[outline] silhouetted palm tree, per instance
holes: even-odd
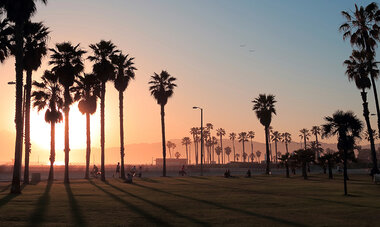
[[[69,116],[70,106],[73,101],[70,92],[70,90],[74,83],[75,79],[84,69],[82,55],[87,52],[79,48],[79,44],[74,46],[69,42],[57,43],[54,50],[54,48],[48,49],[53,52],[51,56],[51,60],[49,62],[50,65],[53,65],[52,72],[55,73],[58,78],[59,83],[64,87],[64,105],[65,133],[65,165],[64,182],[69,184],[69,150],[70,152],[69,143]]]
[[[24,30],[23,34],[24,40],[24,50],[23,67],[26,72],[25,99],[25,108],[24,112],[25,124],[25,154],[24,177],[24,184],[29,184],[29,167],[30,143],[30,108],[31,96],[32,76],[32,72],[37,70],[41,65],[41,61],[43,57],[47,54],[47,41],[49,32],[47,27],[44,26],[42,22],[38,23],[28,22],[24,24]]]
[[[181,156],[182,155],[178,152],[176,152],[175,155],[176,159],[179,159]]]
[[[107,180],[105,178],[105,105],[106,83],[107,81],[114,80],[115,76],[115,68],[111,61],[111,56],[112,56],[119,52],[114,44],[110,41],[101,40],[99,43],[89,45],[93,52],[93,56],[89,56],[88,59],[93,62],[96,62],[93,66],[93,72],[101,84],[100,100],[101,122],[101,180],[103,181]]]
[[[256,156],[258,159],[259,164],[260,162],[261,152],[259,150],[257,151],[256,152]]]
[[[50,158],[50,169],[48,179],[48,181],[54,181],[54,173],[55,151],[55,124],[62,121],[63,117],[61,112],[64,104],[63,99],[63,87],[58,83],[58,79],[56,75],[50,71],[46,71],[42,77],[42,83],[35,82],[33,83],[35,90],[32,95],[33,101],[33,106],[37,108],[38,112],[46,108],[45,121],[51,125],[51,135]]]
[[[367,129],[365,132],[364,130],[364,139],[368,141],[370,141],[370,134]],[[378,138],[378,134],[376,130],[372,130],[373,139],[376,140]]]
[[[75,101],[79,101],[78,108],[81,113],[86,115],[86,162],[85,179],[89,179],[89,170],[91,150],[91,131],[90,116],[96,112],[97,106],[97,99],[100,95],[100,86],[99,82],[94,74],[84,74],[84,76],[78,76],[78,80],[76,80],[76,86],[72,89],[75,93],[75,98],[74,96]]]
[[[305,128],[302,129],[298,132],[300,132],[299,137],[300,135],[301,140],[304,140],[304,149],[306,149],[307,145],[307,141],[309,140],[310,134],[309,130]]]
[[[215,149],[214,150],[215,145],[219,144],[218,143],[218,141],[216,137],[214,136],[213,135],[211,140],[212,152],[212,159],[214,162],[214,151]],[[223,155],[223,151],[222,149],[222,153]]]
[[[24,25],[36,11],[36,0],[23,0],[22,2],[18,1],[0,0],[0,11],[3,11],[7,13],[7,18],[10,22],[14,22],[15,26],[14,32],[15,50],[15,60],[16,82],[16,108],[15,115],[16,131],[15,154],[12,180],[11,193],[16,194],[21,193],[20,181],[21,177],[22,151],[23,125],[22,113],[23,93],[23,71],[24,41],[23,39]],[[47,0],[40,0],[43,4],[47,4]]]
[[[289,172],[289,167],[290,155],[288,152],[286,153],[283,155],[282,154],[279,158],[281,166],[282,164],[286,169],[286,177],[288,178],[290,177]]]
[[[206,146],[207,144],[207,137],[210,142],[209,141],[208,151],[208,155],[209,163],[211,163],[211,155],[212,151],[211,148],[212,144],[211,139],[212,141],[211,135],[213,128],[213,124],[211,123],[207,123],[206,126],[205,135],[204,137],[206,141]]]
[[[255,136],[255,132],[253,131],[248,131],[248,135],[247,135],[249,139],[250,137],[251,147],[251,155],[255,156],[254,155],[253,150],[253,139]]]
[[[168,98],[172,97],[174,88],[174,87],[178,86],[174,83],[176,79],[177,78],[172,77],[167,71],[163,71],[159,74],[155,73],[152,77],[151,75],[151,81],[148,83],[151,85],[149,89],[151,93],[151,94],[157,101],[161,108],[161,115],[162,135],[163,157],[163,176],[166,176],[166,157],[165,136],[165,123],[164,119],[165,113],[164,108],[167,103],[168,99]]]
[[[170,141],[167,142],[167,148],[168,146],[170,158],[172,158],[171,151],[172,148],[173,150],[173,152],[176,147],[176,144]]]
[[[243,148],[242,152],[242,156],[244,163],[246,160],[246,156],[247,156],[245,152],[245,142],[248,142],[248,137],[246,132],[241,132],[240,134],[239,132],[238,141],[242,143],[242,148]]]
[[[235,145],[236,133],[233,132],[229,134],[229,139],[232,141],[233,145],[233,151],[234,153],[233,152],[234,162],[236,161],[235,158],[236,158]]]
[[[277,151],[277,142],[281,141],[282,138],[281,133],[280,133],[277,131],[273,131],[271,135],[271,139],[275,144],[275,162],[277,165],[277,160],[278,156]]]
[[[188,150],[189,145],[190,147],[191,141],[189,137],[184,137],[182,140],[182,145],[185,145],[186,149],[186,157],[188,164],[190,163],[189,158],[190,157],[189,154],[190,152]]]
[[[237,161],[238,163],[240,155],[241,154],[236,153],[238,154],[235,154],[235,158]]]
[[[380,173],[377,164],[377,160],[374,139],[372,134],[373,130],[372,130],[370,121],[369,116],[370,113],[368,108],[367,95],[366,89],[370,89],[371,85],[370,79],[368,77],[366,52],[364,51],[356,51],[354,50],[348,60],[343,61],[345,66],[346,64],[347,69],[345,73],[350,81],[354,80],[357,88],[361,91],[361,95],[363,103],[363,115],[365,119],[368,133],[369,131],[370,144],[373,166],[371,172],[371,176],[375,173]]]
[[[254,104],[253,109],[255,112],[257,117],[260,121],[260,123],[264,126],[265,130],[266,144],[266,163],[267,161],[266,170],[266,174],[269,174],[270,170],[269,165],[270,160],[269,151],[269,128],[272,118],[272,114],[276,114],[276,112],[274,104],[276,103],[275,96],[273,95],[260,94],[259,97],[252,101]]]
[[[299,164],[300,163],[302,167],[302,174],[305,180],[306,179],[308,178],[307,173],[307,167],[309,163],[314,161],[315,160],[314,151],[313,151],[310,149],[301,149],[294,151],[294,154]]]
[[[218,156],[218,164],[220,164],[220,156],[222,152],[222,148],[219,146],[218,145],[215,149],[215,151]]]
[[[119,54],[111,56],[112,63],[113,63],[116,69],[116,77],[114,81],[114,87],[118,90],[119,94],[119,105],[120,127],[120,144],[121,166],[121,178],[125,180],[124,162],[124,158],[125,154],[124,149],[124,127],[123,101],[124,97],[123,94],[129,84],[130,80],[135,78],[135,70],[138,70],[134,66],[134,61],[133,63],[134,58],[128,58],[128,55],[124,55],[120,52]]]
[[[199,137],[200,129],[196,127],[192,127],[190,130],[190,134],[193,136],[194,146],[195,160],[197,166],[198,164],[198,149]]]
[[[347,157],[348,151],[353,151],[356,141],[356,139],[360,138],[360,134],[363,128],[362,122],[358,119],[354,113],[349,111],[347,112],[340,111],[336,111],[332,117],[325,117],[326,124],[322,125],[323,129],[323,135],[327,137],[336,135],[338,138],[338,142],[337,146],[338,150],[343,150],[344,178],[344,192],[347,196],[347,186],[346,182],[347,178]]]
[[[319,136],[321,134],[321,130],[319,126],[313,126],[311,130],[311,132],[314,136],[315,134],[315,141],[317,144],[318,145],[319,143],[318,138],[318,134]],[[320,157],[320,153],[317,153],[316,156],[318,158]]]
[[[360,50],[365,52],[365,56],[367,60],[366,64],[367,70],[370,75],[373,90],[375,99],[376,108],[378,119],[377,123],[378,125],[378,129],[380,132],[380,111],[379,104],[375,79],[378,79],[378,72],[377,67],[375,62],[374,64],[376,52],[377,43],[380,39],[379,32],[380,34],[380,11],[376,2],[372,2],[364,8],[363,6],[358,7],[355,3],[355,11],[350,12],[348,11],[343,11],[341,12],[343,16],[347,21],[341,25],[339,29],[343,34],[343,40],[350,39],[350,44],[354,47],[358,47]]]
[[[225,159],[223,151],[223,144],[222,137],[225,136],[226,133],[224,129],[223,128],[219,128],[218,130],[217,128],[217,136],[219,136],[220,140],[220,144],[222,151],[221,150],[222,154],[222,161],[223,165],[225,163]]]
[[[251,155],[250,153],[249,158],[253,164],[255,156],[253,152],[251,152]]]
[[[10,55],[11,41],[11,35],[13,34],[13,30],[10,26],[8,19],[0,19],[0,63],[3,63],[6,58]],[[1,13],[0,11],[0,15],[1,17]]]
[[[323,164],[327,165],[329,174],[328,173],[329,179],[333,179],[333,174],[332,170],[335,164],[336,163],[337,163],[339,158],[338,157],[338,152],[336,152],[330,149],[326,149],[326,153],[321,156],[318,160],[321,163],[325,163]]]
[[[292,139],[291,138],[291,134],[287,132],[283,133],[282,134],[281,139],[282,137],[282,142],[284,142],[286,147],[286,153],[290,153],[288,151],[288,144],[291,143]]]
[[[224,148],[224,151],[225,153],[228,157],[228,162],[230,162],[230,156],[232,149],[231,151],[231,147],[228,146]]]

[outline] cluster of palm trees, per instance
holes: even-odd
[[[45,121],[51,125],[51,143],[49,180],[54,180],[55,144],[55,125],[63,120],[65,124],[65,132],[64,136],[65,146],[65,165],[64,182],[69,184],[69,154],[70,150],[69,135],[69,119],[70,107],[74,102],[79,101],[78,108],[86,117],[87,134],[86,165],[85,178],[89,178],[89,168],[91,148],[90,125],[90,115],[96,112],[97,104],[97,98],[100,98],[101,118],[101,179],[105,182],[105,170],[104,166],[105,150],[105,135],[104,131],[106,82],[112,81],[119,94],[120,130],[121,177],[125,179],[124,165],[123,94],[128,86],[130,80],[135,78],[134,58],[125,55],[110,41],[102,40],[98,43],[89,46],[93,53],[87,59],[94,63],[90,74],[84,73],[84,56],[87,52],[78,45],[74,45],[70,42],[57,43],[53,48],[48,49],[47,44],[49,29],[41,22],[36,23],[29,20],[36,10],[36,1],[26,0],[21,3],[17,1],[0,1],[1,13],[7,14],[5,18],[0,21],[0,58],[1,62],[10,55],[14,55],[16,60],[16,139],[14,168],[11,193],[20,193],[23,133],[25,137],[25,158],[24,183],[29,184],[30,125],[30,108],[32,101],[34,106],[39,111],[46,109],[45,116]],[[40,82],[32,81],[32,73],[40,68],[43,57],[47,55],[51,51],[49,64],[52,68],[44,72]],[[23,74],[25,70],[27,83],[23,86]],[[45,5],[48,1],[41,0]],[[34,88],[32,93],[32,84]]]

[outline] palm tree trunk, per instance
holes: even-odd
[[[285,164],[286,170],[286,177],[289,178],[290,177],[289,172],[289,166],[286,160]]]
[[[27,74],[26,80],[25,97],[25,108],[24,112],[25,124],[25,142],[24,140],[25,146],[25,156],[24,175],[24,184],[29,184],[29,167],[30,147],[30,107],[31,93],[32,75],[32,71],[28,69]]]
[[[186,145],[186,153],[187,165],[188,163],[188,159],[189,161],[188,154],[188,145],[186,143],[185,147]]]
[[[161,118],[162,134],[162,138],[163,154],[163,177],[166,177],[166,148],[165,131],[165,121],[164,117],[165,117],[164,105],[161,104]]]
[[[120,178],[125,179],[124,162],[124,155],[125,157],[124,148],[124,134],[123,117],[123,92],[121,91],[119,91],[119,106],[120,124],[120,145],[121,163],[121,174]]]
[[[331,162],[332,161],[328,160],[328,165],[329,175],[329,179],[333,179],[332,166]]]
[[[236,158],[235,149],[234,139],[232,142],[233,142],[233,146],[234,158],[234,162],[236,162]]]
[[[289,153],[288,150],[288,143],[285,143],[286,147],[286,152]]]
[[[377,164],[377,160],[375,147],[374,142],[373,133],[370,122],[369,115],[368,105],[367,98],[367,92],[365,92],[364,89],[361,93],[362,98],[363,102],[363,114],[366,122],[368,134],[369,134],[370,143],[372,158],[373,166],[371,171],[371,175],[372,175],[379,172],[379,170]]]
[[[69,183],[69,154],[70,150],[69,145],[69,117],[70,105],[69,107],[70,99],[69,88],[65,88],[64,94],[65,100],[64,114],[65,116],[65,136],[64,134],[65,146],[64,150],[65,152],[65,166],[64,179],[64,183],[67,184]]]
[[[307,167],[307,164],[304,160],[302,163],[302,174],[305,180],[308,178],[307,175],[307,169],[306,171]]]
[[[225,161],[224,151],[223,148],[222,136],[221,134],[220,139],[221,146],[222,152],[221,150],[222,154],[222,162],[224,165]]]
[[[347,174],[347,149],[344,149],[344,155],[343,153],[344,163],[343,161],[344,167],[343,167],[344,169],[344,194],[347,195],[347,177],[348,179]]]
[[[196,158],[195,162],[196,160],[196,165],[198,165],[198,141],[195,145],[194,149],[195,155],[195,160]]]
[[[243,153],[242,151],[243,162],[246,162],[246,158],[244,154],[245,154],[245,151],[244,140],[242,141]]]
[[[319,145],[318,138],[318,134],[316,133],[315,137],[316,135],[316,143],[318,149],[318,143]],[[319,150],[316,151],[317,155],[316,154],[317,160],[320,156]]]
[[[89,167],[90,163],[91,147],[91,143],[90,126],[90,114],[88,113],[86,113],[86,147],[86,166],[85,175],[85,179],[89,179]]]
[[[102,181],[106,181],[105,174],[105,132],[105,101],[106,83],[104,82],[102,82],[101,87],[101,101],[100,105],[101,109],[101,179]]]
[[[278,158],[277,151],[277,141],[275,141],[275,156],[276,154],[275,161],[276,165],[277,163],[277,156]]]
[[[251,137],[251,153],[253,156],[253,142]],[[253,163],[253,159],[254,159],[253,157],[252,161]]]
[[[22,105],[23,99],[22,101],[23,87],[23,31],[24,23],[20,22],[15,24],[15,37],[16,49],[15,60],[16,82],[16,101],[15,106],[16,104],[15,117],[16,130],[15,153],[11,191],[12,194],[21,194],[20,180],[21,182],[21,168],[22,162],[21,158],[22,152],[22,137],[23,131],[22,127],[23,123],[22,114]]]
[[[50,156],[50,169],[48,179],[49,182],[52,182],[54,179],[54,171],[55,153],[55,124],[54,120],[56,119],[53,119],[52,123],[51,121],[51,139]]]
[[[266,146],[266,158],[267,156],[266,161],[266,174],[269,174],[270,172],[269,161],[270,163],[269,151],[269,147],[268,132],[269,134],[268,129],[268,128],[269,127],[265,126],[265,130]]]
[[[304,149],[306,150],[307,143],[306,142],[306,135],[304,133]]]

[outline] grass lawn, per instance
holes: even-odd
[[[45,182],[24,187],[22,194],[17,196],[9,195],[9,183],[0,183],[0,226],[42,226],[124,226],[129,225],[142,226],[163,225],[167,226],[222,225],[257,226],[279,226],[283,225],[298,226],[380,226],[380,185],[374,185],[368,176],[360,175],[351,175],[348,185],[349,196],[343,196],[343,182],[340,176],[333,180],[328,180],[326,175],[313,175],[306,181],[299,176],[288,179],[281,176],[254,176],[250,178],[194,177],[185,177],[149,178],[136,179],[133,185],[123,183],[115,179],[111,179],[106,183],[96,180],[73,180],[69,186],[59,181],[49,185]]]

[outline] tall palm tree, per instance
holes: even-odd
[[[105,106],[106,84],[107,81],[114,80],[115,76],[115,68],[111,61],[111,57],[119,52],[114,44],[110,41],[101,40],[99,43],[89,45],[93,52],[93,55],[88,57],[89,61],[95,62],[93,66],[93,72],[101,83],[100,102],[101,120],[100,124],[101,124],[101,169],[101,180],[104,181],[106,180],[105,175]]]
[[[344,192],[347,196],[347,157],[348,151],[353,151],[356,141],[356,139],[360,138],[360,134],[363,128],[362,122],[358,119],[354,113],[349,111],[347,112],[337,110],[332,116],[325,117],[326,124],[322,125],[323,129],[323,135],[327,137],[337,135],[338,139],[337,147],[339,151],[343,150],[344,177]]]
[[[11,191],[12,194],[20,194],[21,192],[20,182],[21,176],[21,166],[22,162],[21,158],[22,150],[23,126],[22,112],[23,94],[23,72],[24,40],[23,41],[24,24],[35,14],[36,10],[36,0],[11,1],[9,0],[0,0],[0,11],[3,11],[7,13],[7,19],[15,24],[14,34],[15,48],[15,60],[16,82],[16,107],[15,116],[16,130],[15,153],[13,172]],[[43,4],[47,4],[47,0],[40,0]]]
[[[315,158],[314,151],[313,151],[310,149],[304,148],[306,149],[301,149],[294,151],[294,156],[299,164],[301,165],[302,169],[302,175],[306,181],[307,177],[308,179],[307,172],[307,166],[309,166],[309,163],[315,160]]]
[[[200,132],[200,129],[196,127],[192,127],[190,130],[190,134],[193,136],[194,146],[195,160],[197,166],[198,164],[198,150],[199,136],[198,136]]]
[[[366,67],[368,72],[369,72],[375,99],[376,108],[378,119],[377,123],[378,125],[378,129],[380,132],[380,111],[379,104],[375,79],[378,79],[378,72],[377,68],[376,63],[374,65],[375,57],[376,53],[377,43],[380,39],[379,32],[380,34],[380,11],[377,3],[373,2],[365,7],[362,6],[358,7],[355,3],[355,11],[342,11],[342,16],[347,20],[340,26],[339,30],[343,33],[343,40],[349,39],[351,46],[359,48],[360,51],[364,51],[367,59]]]
[[[135,70],[138,70],[134,66],[134,61],[133,63],[134,58],[128,58],[128,54],[124,55],[120,52],[119,54],[111,56],[112,63],[113,63],[116,69],[116,77],[114,81],[114,87],[118,90],[119,94],[119,106],[120,128],[120,144],[121,166],[121,178],[125,180],[124,162],[124,158],[125,154],[124,149],[124,133],[123,102],[124,97],[123,94],[127,88],[129,84],[130,80],[135,78]]]
[[[367,129],[363,134],[364,134],[364,139],[368,141],[370,141],[370,134]],[[379,138],[379,136],[376,130],[372,130],[373,139],[375,140]]]
[[[211,123],[206,123],[206,130],[205,132],[206,136],[204,137],[206,140],[207,142],[207,136],[209,141],[213,140],[212,139],[211,136],[213,128],[213,124]],[[211,146],[209,146],[208,151],[209,156],[208,154],[208,157],[211,164]],[[211,142],[209,142],[209,145],[211,145]]]
[[[281,140],[284,144],[285,142],[286,152],[287,153],[289,153],[288,148],[288,144],[291,143],[292,139],[291,138],[291,134],[287,132],[283,133],[282,134],[281,139],[283,140]]]
[[[215,145],[218,145],[218,139],[214,136],[213,135],[211,140],[212,150],[212,159],[214,162],[214,154],[215,148],[214,150]],[[223,148],[221,152],[222,152],[223,155]]]
[[[190,138],[189,137],[186,137],[182,138],[182,142],[181,140],[182,145],[185,145],[186,149],[186,157],[188,164],[190,163],[189,158],[190,157],[189,154],[188,147],[190,146],[191,142]]]
[[[176,146],[176,144],[170,141],[167,142],[167,148],[168,146],[170,158],[172,158],[171,151],[172,148],[174,150]]]
[[[11,27],[10,26],[9,20],[5,18],[6,19],[0,19],[0,63],[3,63],[6,58],[10,55],[11,40],[11,36],[13,33],[13,31]],[[0,15],[1,17],[1,13],[0,11]]]
[[[260,94],[256,99],[252,101],[254,104],[253,109],[255,112],[257,117],[260,121],[260,123],[264,126],[265,130],[266,144],[266,163],[267,161],[266,170],[266,174],[269,174],[270,170],[269,165],[270,160],[269,153],[269,128],[272,118],[272,114],[276,114],[276,110],[274,104],[276,103],[275,96],[273,95]]]
[[[150,90],[152,96],[157,100],[157,104],[159,104],[161,108],[161,117],[162,135],[163,157],[163,176],[166,176],[166,158],[165,135],[165,119],[164,121],[165,112],[164,108],[167,103],[168,99],[174,94],[174,89],[177,85],[174,83],[176,79],[176,78],[171,76],[167,71],[163,71],[159,74],[155,73],[154,74],[151,78],[150,83],[149,81],[150,86],[149,90]]]
[[[37,70],[41,65],[41,61],[43,57],[47,54],[47,41],[49,32],[47,27],[44,26],[42,22],[37,23],[33,23],[29,21],[24,24],[24,50],[23,67],[26,72],[25,99],[25,108],[24,112],[25,124],[25,154],[24,177],[24,184],[29,184],[29,168],[30,142],[30,110],[31,96],[32,76],[32,72]]]
[[[225,159],[223,151],[223,142],[222,137],[225,136],[226,133],[224,129],[223,128],[219,128],[218,130],[217,128],[217,136],[219,136],[220,140],[220,144],[222,151],[221,150],[222,154],[222,161],[223,165],[225,163]]]
[[[278,156],[277,151],[277,142],[281,141],[282,134],[277,131],[273,131],[271,135],[271,142],[272,140],[275,144],[275,161],[276,165],[277,163],[278,159],[277,161]]]
[[[248,142],[248,137],[246,132],[243,132],[239,133],[238,137],[238,141],[242,143],[242,149],[243,147],[242,154],[243,160],[245,163],[246,159],[245,146],[245,142]]]
[[[33,102],[33,106],[39,111],[46,109],[45,116],[45,121],[51,125],[51,135],[50,158],[50,169],[48,179],[50,182],[54,180],[54,173],[55,151],[55,124],[61,122],[63,119],[62,111],[64,102],[63,99],[63,87],[58,83],[58,79],[56,75],[50,71],[46,71],[42,77],[42,83],[35,82],[33,83],[35,90],[32,94]]]
[[[215,149],[215,151],[218,156],[218,164],[220,164],[220,156],[222,152],[222,148],[219,146],[218,145]]]
[[[313,126],[311,130],[311,133],[315,136],[315,140],[316,144],[319,144],[318,137],[319,134],[320,136],[321,132],[321,128],[318,126]],[[316,158],[319,158],[320,157],[320,153],[319,152],[316,154]]]
[[[89,170],[91,150],[91,131],[90,116],[96,112],[97,106],[97,99],[100,94],[100,86],[99,82],[94,74],[84,74],[84,76],[78,76],[78,80],[76,80],[76,86],[72,89],[75,93],[74,100],[79,101],[78,106],[80,112],[86,115],[86,162],[85,179],[89,179]]]
[[[307,141],[309,140],[310,134],[309,130],[305,128],[302,129],[298,132],[300,132],[299,137],[304,140],[304,149],[306,149],[307,145]]]
[[[255,136],[255,132],[253,131],[248,131],[248,135],[247,135],[249,139],[250,137],[251,147],[251,155],[255,156],[254,155],[253,150],[253,139]]]
[[[370,111],[369,113],[367,98],[367,93],[366,89],[371,88],[371,83],[369,77],[368,79],[368,74],[366,66],[367,66],[367,59],[365,51],[358,51],[354,50],[348,60],[344,60],[344,64],[347,68],[345,73],[350,81],[354,80],[357,88],[361,91],[361,95],[363,103],[363,115],[365,119],[368,133],[369,131],[370,144],[373,166],[371,171],[371,175],[375,174],[380,172],[377,165],[377,160],[375,147],[373,133],[369,117]]]
[[[50,65],[53,65],[52,72],[55,73],[58,78],[59,83],[64,87],[64,106],[65,132],[65,165],[64,182],[69,184],[69,150],[70,152],[69,143],[69,116],[70,106],[73,101],[70,90],[72,87],[76,78],[84,69],[83,61],[82,57],[86,52],[79,47],[79,44],[74,46],[69,42],[65,42],[56,44],[55,48],[48,49],[53,52],[51,56],[51,60],[49,62]]]
[[[231,147],[228,146],[224,148],[224,151],[228,158],[228,162],[230,162],[230,156],[232,149],[231,151]]]
[[[229,139],[232,141],[233,145],[233,151],[234,163],[236,160],[235,161],[236,156],[235,149],[235,145],[236,133],[233,132],[229,134]]]
[[[284,166],[285,166],[286,170],[286,177],[288,178],[290,177],[289,172],[289,167],[290,155],[288,152],[286,153],[283,155],[282,154],[280,158],[279,156],[280,164]]]

